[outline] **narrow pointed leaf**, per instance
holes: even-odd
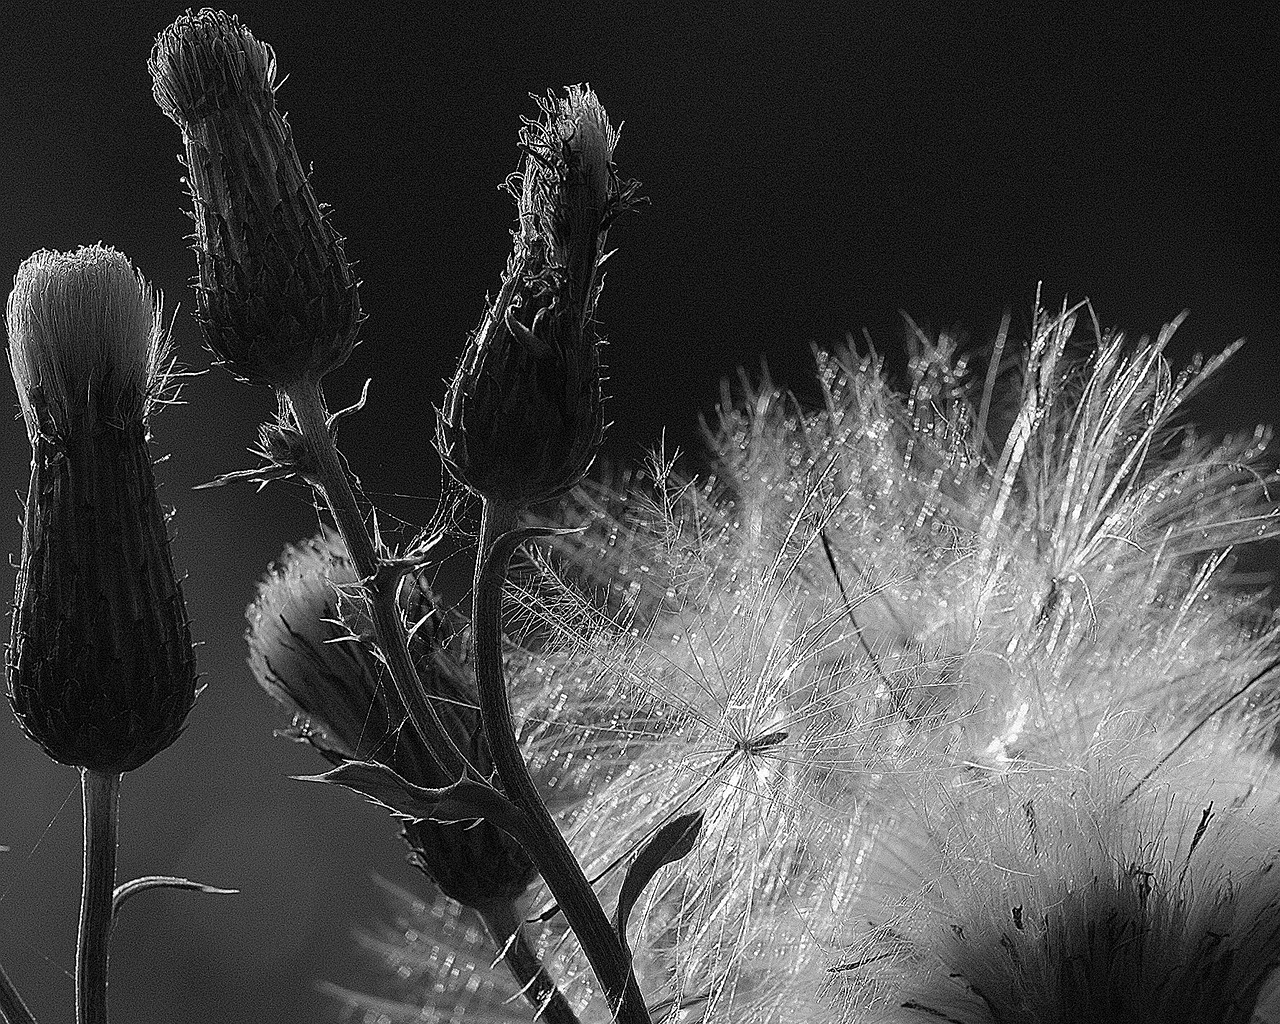
[[[585,527],[565,528],[554,528],[542,526],[528,526],[509,531],[496,538],[484,556],[482,574],[491,575],[505,570],[507,565],[517,548],[530,541],[541,538],[564,537],[584,533]]]
[[[626,928],[630,912],[646,887],[660,868],[683,858],[694,848],[702,827],[704,812],[700,810],[679,816],[658,830],[642,849],[628,869],[621,888],[614,918],[614,928],[624,947],[627,947]]]
[[[125,902],[137,893],[156,888],[164,888],[188,890],[211,894],[238,894],[240,890],[236,889],[217,887],[180,877],[152,875],[139,877],[120,884],[114,889],[112,905],[112,916],[117,915]]]

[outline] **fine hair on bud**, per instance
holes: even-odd
[[[583,85],[538,101],[543,117],[528,121],[519,138],[526,154],[522,170],[507,183],[518,207],[519,224],[499,291],[467,345],[438,416],[437,447],[453,477],[486,498],[522,508],[563,494],[584,476],[602,442],[604,426],[599,340],[594,319],[608,228],[619,212],[636,204],[636,183],[619,181],[611,160],[617,136],[594,93]]]
[[[9,359],[29,437],[41,432],[66,433],[75,417],[94,415],[126,421],[145,421],[155,400],[162,398],[170,376],[171,346],[161,320],[161,305],[153,289],[122,253],[99,244],[67,253],[39,250],[21,265],[8,301]]]
[[[182,131],[195,230],[192,239],[197,260],[196,303],[206,342],[221,363],[243,380],[280,387],[317,380],[346,361],[354,346],[361,318],[357,281],[346,258],[342,239],[334,230],[296,151],[289,125],[275,103],[276,58],[272,47],[257,40],[236,17],[208,9],[182,15],[157,38],[149,64],[156,103]]]
[[[58,762],[111,774],[135,769],[177,739],[196,696],[194,661],[185,604],[170,554],[166,518],[157,496],[148,441],[148,416],[155,403],[165,397],[172,362],[158,297],[122,253],[98,244],[69,253],[37,252],[20,266],[7,306],[10,362],[33,453],[7,666],[7,693],[22,729]]]

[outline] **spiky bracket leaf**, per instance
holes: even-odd
[[[696,844],[704,820],[704,811],[698,810],[677,817],[659,829],[641,850],[628,869],[619,894],[613,925],[622,945],[627,949],[626,928],[630,913],[642,893],[659,869],[688,855]]]
[[[405,820],[456,823],[484,819],[505,831],[524,845],[528,827],[527,819],[521,811],[497,790],[487,784],[464,779],[442,788],[422,787],[407,781],[387,766],[374,762],[348,761],[320,775],[293,777],[301,781],[338,784],[361,794]]]

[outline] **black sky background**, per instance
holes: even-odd
[[[609,337],[610,457],[636,459],[666,431],[667,448],[697,449],[699,414],[711,412],[723,377],[766,360],[776,381],[804,389],[811,343],[833,345],[866,329],[879,349],[900,360],[904,309],[926,330],[961,329],[978,342],[992,336],[1006,308],[1024,332],[1040,280],[1046,306],[1089,298],[1102,324],[1148,334],[1189,308],[1171,351],[1176,363],[1246,336],[1248,344],[1197,411],[1212,430],[1239,429],[1280,418],[1275,386],[1280,355],[1277,14],[1208,14],[1189,4],[1145,12],[1011,14],[991,7],[939,14],[900,6],[782,7],[529,4],[471,10],[246,3],[229,7],[277,51],[294,139],[358,266],[368,321],[349,367],[330,378],[331,405],[346,405],[372,376],[369,408],[342,429],[347,457],[387,515],[422,524],[431,516],[441,474],[431,446],[434,403],[506,260],[513,206],[496,187],[517,165],[518,116],[535,112],[527,93],[589,80],[624,133],[616,157],[622,173],[641,180],[652,204],[619,223],[600,316]],[[242,467],[271,397],[214,371],[189,382],[185,405],[164,410],[154,424],[164,499],[177,506],[177,543],[207,688],[180,743],[124,781],[121,874],[182,873],[245,890],[233,899],[151,893],[130,906],[114,935],[113,1001],[119,1021],[297,1022],[335,1019],[333,1004],[313,991],[316,978],[358,984],[365,964],[348,933],[383,914],[370,872],[419,888],[389,821],[351,796],[287,780],[320,763],[270,734],[282,721],[255,688],[243,660],[243,610],[267,561],[315,527],[309,497],[297,488],[190,490],[221,472]],[[10,275],[31,251],[105,241],[123,250],[165,293],[182,361],[195,370],[209,365],[193,324],[178,132],[153,103],[145,64],[153,38],[182,7],[52,4],[9,18],[0,58],[0,269]],[[45,1024],[69,1020],[79,855],[76,773],[47,762],[5,715],[0,725],[0,938],[0,957]],[[19,422],[0,423],[0,467],[20,509],[30,454]],[[16,556],[20,531],[10,516],[1,541]]]

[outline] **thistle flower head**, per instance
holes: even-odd
[[[564,96],[535,97],[544,116],[538,120],[527,119],[520,138],[527,155],[523,172],[514,176],[508,185],[518,202],[520,221],[518,244],[526,246],[536,274],[538,262],[549,277],[558,271],[566,276],[564,282],[546,281],[547,288],[560,288],[553,301],[572,307],[581,316],[589,315],[599,284],[599,271],[609,226],[620,211],[634,204],[637,184],[618,180],[611,160],[620,134],[610,126],[605,110],[588,85],[567,86]]]
[[[185,605],[171,560],[165,517],[158,502],[147,443],[147,415],[165,388],[169,351],[156,295],[123,255],[100,245],[65,254],[38,252],[22,264],[7,304],[10,360],[33,451],[7,668],[9,700],[23,729],[56,761],[109,774],[136,769],[178,737],[196,697],[194,662]]]
[[[300,735],[332,759],[366,760],[397,745],[397,722],[387,721],[383,680],[375,653],[345,626],[342,607],[359,608],[358,599],[338,589],[358,582],[340,540],[328,531],[300,545],[291,546],[260,585],[257,598],[247,611],[249,665],[260,686],[294,717]]]
[[[415,785],[441,788],[457,780],[444,778],[406,718],[372,638],[372,621],[355,587],[358,577],[338,536],[326,534],[289,549],[260,586],[258,597],[248,610],[249,665],[260,685],[294,717],[293,735],[312,744],[333,764],[359,759],[384,764]],[[471,908],[516,899],[533,878],[533,867],[522,849],[505,833],[484,820],[471,826],[416,820],[403,829],[413,860],[450,897]],[[492,771],[470,680],[448,646],[449,626],[429,589],[416,577],[402,586],[402,607],[414,624],[412,647],[419,673],[457,745],[483,773]]]
[[[611,161],[617,137],[595,95],[585,86],[574,86],[563,97],[540,100],[544,118],[528,122],[520,137],[526,151],[523,171],[509,183],[519,209],[519,226],[500,290],[468,344],[438,417],[437,446],[451,474],[480,495],[523,507],[564,493],[585,474],[601,442],[604,428],[598,340],[593,319],[608,228],[616,214],[635,202],[635,183],[620,183]]]
[[[345,256],[342,239],[332,228],[298,156],[289,126],[274,100],[276,61],[272,47],[258,41],[234,16],[208,9],[182,15],[157,38],[149,64],[157,104],[182,129],[195,226],[193,246],[197,259],[197,306],[207,343],[220,361],[243,380],[280,387],[321,377],[345,362],[354,346],[361,317],[356,280]]]
[[[123,421],[145,421],[155,401],[161,397],[166,386],[171,347],[161,320],[161,304],[153,290],[122,253],[101,244],[61,253],[45,250],[33,254],[19,268],[7,306],[10,363],[29,436],[39,433],[64,434],[86,416]]]

